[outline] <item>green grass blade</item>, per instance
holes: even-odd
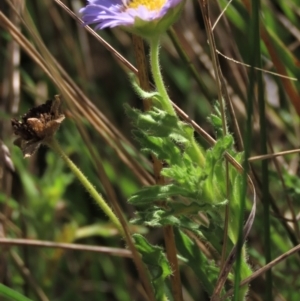
[[[0,296],[5,297],[11,300],[18,301],[32,301],[32,300],[26,297],[10,288],[2,284],[0,284]]]

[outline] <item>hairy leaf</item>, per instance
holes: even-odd
[[[155,290],[156,300],[163,300],[164,296],[164,282],[167,277],[171,275],[172,271],[166,256],[163,252],[162,248],[155,246],[151,245],[142,235],[138,234],[133,234],[133,238],[135,242],[135,246],[142,256],[143,262],[148,265],[149,271],[151,275],[153,285]]]

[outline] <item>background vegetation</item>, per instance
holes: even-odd
[[[0,157],[0,237],[5,238],[25,238],[28,242],[12,247],[0,242],[0,282],[35,300],[147,300],[129,251],[123,252],[124,242],[110,223],[60,158],[46,147],[41,148],[30,160],[24,160],[19,149],[14,146],[10,118],[22,115],[30,108],[58,94],[63,94],[66,119],[56,136],[63,148],[106,199],[115,198],[128,220],[134,217],[135,208],[128,204],[127,199],[141,187],[154,183],[150,159],[141,155],[138,144],[132,137],[132,126],[124,111],[124,103],[142,110],[142,101],[134,94],[127,72],[132,68],[120,58],[119,53],[135,66],[136,60],[131,36],[118,28],[99,32],[102,39],[117,51],[110,49],[100,39],[92,35],[63,7],[53,0],[23,2],[18,0],[0,2],[0,117],[0,137],[3,142]],[[244,139],[249,119],[252,132],[248,137],[250,142],[248,150],[258,196],[257,213],[247,244],[250,266],[256,271],[299,244],[300,190],[298,149],[300,138],[299,124],[300,104],[299,93],[300,83],[268,73],[255,72],[235,61],[253,65],[251,43],[253,35],[251,24],[251,2],[247,0],[232,1],[214,28],[214,32],[220,63],[235,114],[234,118],[228,111],[229,129],[235,136],[237,150],[242,150],[234,124],[236,120]],[[180,47],[186,54],[185,59],[170,35],[162,38],[161,61],[164,77],[172,100],[209,134],[215,137],[215,131],[208,120],[218,97],[210,51],[199,2],[188,0],[181,19],[174,26]],[[299,78],[300,0],[261,1],[261,35],[255,46],[261,46],[261,68],[293,78]],[[251,282],[248,300],[299,300],[300,282],[300,268],[299,253],[295,253],[276,264],[266,279],[264,271]],[[180,261],[184,300],[210,300],[191,269]],[[153,245],[165,245],[162,229],[131,226],[132,232],[144,234]],[[32,239],[60,243],[78,243],[86,246],[86,250],[77,251],[55,248],[34,247]],[[259,73],[263,76],[265,113],[261,108],[260,88],[255,84],[250,100],[249,86]],[[212,24],[220,15],[228,1],[209,1]],[[197,245],[209,259],[219,258],[209,246],[198,240]],[[83,1],[69,0],[64,2],[75,14],[84,5]],[[266,160],[254,157],[264,153],[264,144],[269,154],[292,150],[296,153],[271,156]],[[106,252],[100,248],[95,252],[87,251],[87,245],[114,247]],[[196,140],[206,148],[211,147],[199,134]],[[4,144],[8,147],[14,167],[14,172],[6,153]],[[246,208],[246,216],[251,208],[250,201]]]

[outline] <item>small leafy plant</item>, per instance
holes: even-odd
[[[149,300],[163,301],[168,300],[183,301],[180,283],[180,270],[178,262],[190,267],[201,284],[213,301],[224,299],[229,300],[228,291],[235,284],[235,300],[246,300],[248,286],[238,287],[240,281],[250,276],[252,272],[247,260],[246,249],[243,245],[249,233],[255,214],[255,202],[243,232],[241,228],[240,218],[243,214],[242,202],[246,202],[244,188],[247,177],[243,170],[244,154],[235,150],[233,135],[227,130],[226,109],[221,98],[220,107],[216,105],[209,119],[218,139],[210,148],[205,149],[198,144],[195,130],[191,123],[182,120],[174,108],[161,74],[159,59],[160,38],[179,17],[185,0],[147,1],[90,1],[81,11],[85,24],[96,24],[96,30],[117,26],[146,40],[150,50],[150,67],[154,86],[151,92],[143,90],[138,83],[139,79],[131,76],[132,86],[138,96],[145,102],[149,101],[150,105],[145,112],[125,105],[125,111],[133,126],[132,135],[138,142],[144,154],[160,164],[160,169],[153,171],[157,182],[153,185],[144,187],[129,197],[128,202],[136,208],[135,217],[131,220],[131,224],[163,229],[165,234],[165,248],[154,245],[143,235],[130,231],[117,206],[110,207],[89,181],[64,152],[54,136],[65,117],[61,111],[59,95],[54,99],[30,110],[20,120],[12,119],[13,133],[18,136],[15,142],[21,149],[25,157],[30,157],[41,144],[45,144],[59,154],[110,220],[133,253],[138,252],[139,256],[135,257],[135,263],[140,274],[145,264],[147,268],[146,276],[150,276],[150,286],[143,283]],[[208,245],[211,255],[206,254],[199,248],[200,244]],[[234,263],[238,254],[242,260],[238,264]],[[141,269],[139,261],[140,257],[144,264]],[[170,278],[172,293],[168,290]]]

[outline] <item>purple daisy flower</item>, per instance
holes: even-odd
[[[131,31],[136,32],[135,30],[130,30],[136,27],[140,29],[145,26],[148,27],[149,23],[154,23],[155,27],[157,28],[158,23],[166,17],[171,16],[170,20],[168,22],[164,22],[164,27],[168,27],[175,21],[175,17],[177,17],[182,6],[185,0],[88,0],[88,5],[80,10],[83,20],[86,25],[91,24],[96,24],[95,29],[103,29],[108,27],[113,28],[111,27],[121,26]],[[147,33],[149,33],[149,28],[147,28]]]

